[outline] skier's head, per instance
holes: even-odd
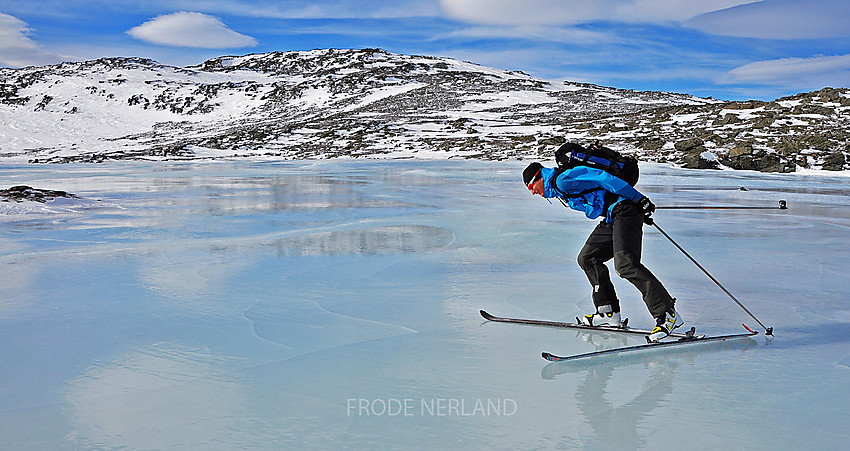
[[[541,171],[544,167],[538,162],[532,162],[523,172],[523,180],[526,187],[537,181],[541,176]]]
[[[543,166],[537,162],[533,162],[523,172],[523,181],[532,194],[543,196],[545,191],[544,184],[541,173],[542,173]]]

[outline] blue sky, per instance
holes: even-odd
[[[215,56],[322,48],[381,48],[395,53],[446,56],[507,70],[519,70],[541,78],[586,82],[626,89],[681,92],[724,99],[771,99],[828,86],[850,87],[850,1],[846,0],[561,0],[257,0],[29,0],[0,0],[0,66],[18,67],[112,56],[139,56],[178,66],[193,65]]]

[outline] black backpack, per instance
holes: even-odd
[[[579,166],[585,166],[602,170],[621,179],[633,187],[639,179],[638,161],[635,157],[621,154],[601,145],[597,142],[585,147],[575,143],[565,143],[555,151],[555,159],[558,167],[555,176],[566,170]]]

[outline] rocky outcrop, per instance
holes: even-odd
[[[850,169],[850,138],[847,131],[850,124],[850,89],[825,88],[819,91],[782,98],[772,102],[752,101],[678,107],[669,114],[647,118],[637,133],[651,133],[673,144],[673,160],[689,168],[713,168],[723,166],[728,168],[769,172],[793,172],[798,168],[807,168],[837,171]],[[658,161],[658,144],[648,146],[642,138],[630,141],[642,159]],[[681,139],[696,134],[703,142],[699,145],[695,139]],[[716,156],[715,160],[704,161],[706,156]],[[671,159],[670,154],[660,158]]]
[[[696,169],[718,169],[718,163],[715,155],[707,150],[704,146],[705,142],[699,138],[692,138],[677,142],[673,145],[675,150],[679,151],[682,155],[680,163],[682,167]]]
[[[7,202],[13,201],[16,202],[21,202],[25,200],[43,203],[53,200],[58,197],[63,198],[80,198],[77,196],[63,191],[39,189],[28,186],[14,186],[8,189],[0,190],[0,201]]]

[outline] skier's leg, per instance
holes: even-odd
[[[587,240],[578,256],[578,264],[584,271],[593,289],[593,301],[598,311],[605,310],[601,313],[620,312],[620,306],[605,262],[610,261],[614,257],[612,235],[613,231],[610,224],[602,222],[596,227]]]
[[[634,203],[625,200],[616,205],[612,215],[612,235],[615,269],[618,275],[633,284],[641,293],[648,309],[654,318],[664,318],[666,312],[674,309],[674,300],[660,281],[641,262],[643,216]]]

